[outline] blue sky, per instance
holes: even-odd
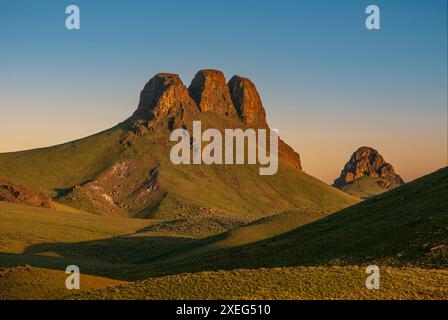
[[[156,72],[178,72],[187,86],[198,69],[213,68],[222,70],[229,79],[234,74],[250,77],[258,87],[266,108],[269,122],[302,156],[305,170],[328,182],[335,178],[351,153],[360,145],[371,145],[379,150],[405,178],[412,179],[446,164],[447,35],[446,30],[447,19],[446,0],[326,1],[103,1],[96,0],[82,1],[0,1],[0,135],[12,137],[0,143],[0,152],[51,145],[106,129],[130,115],[137,105],[139,91]],[[370,4],[376,4],[381,10],[381,30],[368,31],[365,27],[365,8]],[[79,5],[81,13],[81,30],[65,30],[65,7],[70,4]],[[18,125],[23,127],[19,135],[13,132]]]

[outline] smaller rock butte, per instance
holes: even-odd
[[[49,196],[43,193],[34,191],[26,187],[20,185],[14,184],[4,179],[0,179],[0,201],[17,204],[29,205],[30,206],[50,208],[54,208],[54,204]]]
[[[395,171],[391,164],[387,163],[379,153],[373,148],[364,146],[356,150],[344,167],[339,178],[334,181],[334,186],[340,188],[365,176],[373,178],[380,178],[384,179],[384,183],[381,186],[388,190],[392,189],[404,184],[403,180]]]
[[[224,75],[221,71],[210,69],[198,71],[187,90],[177,74],[160,73],[153,77],[145,86],[141,92],[138,107],[131,118],[133,131],[139,136],[145,135],[148,127],[151,128],[158,124],[167,125],[169,129],[186,127],[187,122],[192,120],[194,115],[201,112],[210,112],[239,117],[244,127],[259,129],[269,129],[266,119],[266,113],[259,94],[255,86],[251,80],[236,75],[226,84]],[[297,169],[302,170],[299,154],[279,138],[279,157],[286,163]],[[140,120],[147,121],[147,126],[141,125]]]

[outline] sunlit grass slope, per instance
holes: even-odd
[[[172,257],[169,264],[162,265],[155,262],[150,268],[146,267],[145,272],[164,274],[169,273],[224,269],[333,264],[342,265],[366,264],[393,265],[415,265],[425,267],[439,267],[446,268],[448,264],[448,208],[446,204],[448,200],[448,169],[447,167],[408,184],[343,210],[339,212],[281,235],[246,245],[209,251],[187,258],[183,256],[178,259]]]
[[[443,286],[442,283],[448,283],[448,270],[433,270],[414,268],[381,268],[381,275],[380,290],[368,290],[365,286],[366,275],[365,268],[357,267],[297,267],[295,268],[282,268],[204,272],[154,278],[118,286],[95,290],[72,295],[71,299],[448,299],[448,286]]]
[[[68,275],[64,271],[35,268],[28,266],[22,266],[10,269],[0,269],[0,300],[25,300],[30,299],[34,300],[43,299],[60,299],[66,296],[73,294],[73,291],[68,290],[65,285],[66,280]],[[105,278],[81,274],[80,279],[80,291],[96,289],[120,284],[124,282]]]
[[[240,226],[237,226],[221,233],[200,239],[177,248],[173,251],[167,251],[164,255],[157,257],[157,260],[164,260],[172,258],[176,260],[194,256],[209,251],[236,247],[259,241],[285,233],[291,230],[324,217],[329,214],[324,212],[296,211],[289,211],[257,219]],[[139,263],[154,261],[154,259],[141,259]],[[166,263],[169,264],[168,260]]]
[[[15,183],[27,186],[37,191],[42,191],[54,196],[64,192],[75,185],[80,184],[95,178],[100,173],[114,162],[115,162],[125,147],[118,142],[125,136],[126,132],[118,126],[101,133],[71,142],[51,147],[15,152],[0,154],[0,177],[7,179]]]
[[[327,213],[317,212],[286,212],[259,219],[253,222],[241,220],[234,226],[234,220],[214,217],[166,220],[140,219],[100,216],[86,213],[57,203],[57,210],[46,209],[20,205],[0,203],[0,267],[12,267],[22,264],[27,264],[44,268],[64,269],[67,264],[77,264],[83,267],[83,271],[87,271],[93,274],[106,275],[110,274],[119,279],[135,279],[140,277],[139,273],[129,272],[144,262],[160,261],[172,256],[178,257],[179,254],[190,256],[219,248],[229,248],[261,240],[287,231],[320,218]],[[203,232],[215,228],[222,233],[204,238],[209,232]],[[116,269],[111,274],[109,269]]]
[[[137,230],[148,226],[151,221],[140,219],[133,219],[109,217],[106,218],[66,207],[58,206],[61,210],[56,210],[4,203],[0,202],[0,252],[19,253],[26,249],[28,246],[44,242],[66,242],[66,243],[105,238],[133,233]]]
[[[136,174],[128,179],[129,187],[121,191],[132,195],[131,184],[146,179],[157,169],[157,193],[145,207],[126,213],[130,216],[158,218],[185,218],[201,214],[201,208],[209,208],[229,216],[246,216],[259,217],[294,209],[332,212],[356,203],[357,199],[281,162],[277,174],[270,176],[260,176],[257,165],[173,165],[169,158],[171,146],[168,130],[155,131],[143,137],[139,137],[127,130],[124,123],[111,129],[86,138],[53,147],[10,153],[0,154],[0,177],[36,190],[47,192],[64,203],[82,210],[107,215],[111,212],[96,204],[94,200],[80,196],[70,199],[66,197],[78,187],[95,180],[114,165],[123,161],[134,161],[137,167]],[[237,127],[241,124],[225,119],[218,115],[207,114],[200,116],[204,127],[211,126],[218,128]],[[129,145],[122,141],[131,141]],[[106,199],[111,194],[105,194]]]
[[[106,269],[113,269],[117,266],[124,268],[133,261],[158,255],[195,240],[191,238],[170,233],[145,231],[152,225],[161,222],[157,220],[126,218],[102,216],[86,213],[69,207],[58,205],[58,210],[47,209],[13,204],[0,203],[0,267],[13,267],[23,264],[27,264],[37,267],[63,270],[68,264],[77,264],[83,272],[98,275],[104,274]],[[122,279],[127,277],[127,271],[115,274],[116,279]]]
[[[373,178],[366,176],[360,179],[356,180],[351,183],[344,186],[341,189],[349,194],[359,198],[366,199],[385,192],[387,190],[378,184],[385,180],[378,178]]]

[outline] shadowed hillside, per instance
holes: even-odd
[[[68,275],[62,271],[34,268],[27,266],[22,266],[10,269],[0,269],[0,300],[25,300],[29,299],[34,300],[38,300],[59,299],[70,295],[73,293],[65,288],[65,282]],[[87,275],[82,275],[82,285],[79,290],[84,291],[117,285],[123,283],[122,281]]]
[[[394,265],[414,265],[426,267],[448,267],[448,213],[447,208],[448,168],[444,168],[431,174],[376,197],[370,199],[312,223],[303,226],[279,236],[246,245],[209,251],[188,257],[180,255],[179,259],[172,257],[164,262],[163,267],[157,263],[141,272],[162,274],[206,270],[311,265],[326,265],[331,264],[342,265],[365,264]]]

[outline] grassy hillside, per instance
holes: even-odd
[[[47,148],[12,153],[0,154],[0,177],[33,189],[46,192],[65,204],[85,211],[108,215],[163,219],[170,218],[183,218],[208,215],[259,217],[294,209],[332,212],[356,203],[357,199],[287,165],[280,163],[278,174],[271,176],[259,176],[258,165],[173,165],[169,158],[172,143],[169,142],[169,131],[157,130],[142,137],[130,132],[123,124],[96,135],[65,144]],[[241,123],[213,114],[205,114],[200,116],[204,127],[229,128],[241,126]]]
[[[63,261],[72,259],[81,260],[92,274],[112,276],[118,279],[142,279],[151,276],[208,270],[289,266],[344,265],[375,264],[382,265],[410,265],[424,267],[447,267],[448,217],[446,205],[446,190],[448,182],[448,168],[444,168],[430,175],[329,216],[321,212],[288,212],[263,218],[216,235],[200,239],[204,234],[201,230],[194,236],[185,234],[190,224],[178,224],[180,220],[146,220],[106,217],[87,215],[88,219],[98,219],[94,224],[103,228],[115,222],[123,229],[112,232],[69,239],[71,229],[78,230],[85,222],[72,213],[71,224],[64,227],[56,223],[50,211],[42,218],[40,213],[34,222],[31,215],[23,213],[13,225],[11,213],[2,215],[3,226],[12,225],[8,230],[3,227],[2,242],[5,248],[16,248],[13,253],[20,253],[26,256],[2,255],[0,261],[9,266],[19,263],[31,263],[40,258],[38,266],[45,267],[42,255],[57,257]],[[101,264],[96,268],[91,265],[93,261]],[[28,229],[20,221],[30,222]],[[46,262],[55,266],[55,261],[50,259]],[[17,239],[26,244],[19,245]],[[39,223],[46,227],[38,228]]]
[[[0,278],[1,299],[21,298],[144,299],[217,299],[441,299],[447,299],[446,287],[439,285],[447,281],[448,214],[446,210],[446,193],[448,181],[448,167],[409,184],[358,204],[329,216],[326,212],[290,211],[266,217],[241,225],[227,225],[231,230],[213,236],[202,238],[205,234],[201,226],[188,237],[186,233],[192,226],[189,219],[159,220],[135,219],[94,215],[61,205],[55,210],[0,203],[0,268],[10,268],[29,263],[33,268],[16,268],[2,271]],[[66,274],[62,272],[69,263],[79,265],[86,281],[84,289],[100,289],[76,294],[68,293],[60,284]],[[365,265],[376,264],[381,268],[382,289],[376,292],[365,289]],[[142,280],[109,289],[101,289],[117,283],[104,278],[125,280]],[[229,221],[212,219],[216,225]],[[167,277],[147,278],[164,274],[173,274]],[[218,269],[228,269],[231,271],[203,272]],[[36,277],[37,283],[30,282],[31,277]],[[201,271],[197,273],[181,274],[191,271]],[[251,270],[234,270],[240,268],[251,268]]]
[[[173,258],[177,260],[187,258],[207,252],[212,252],[216,250],[236,247],[259,241],[279,235],[324,217],[329,214],[324,212],[296,211],[289,211],[257,219],[240,226],[237,226],[221,233],[200,239],[179,247],[175,250],[166,252],[164,255],[157,257],[157,260],[163,260]],[[140,259],[137,263],[143,263],[153,261],[155,259]],[[151,225],[149,229],[154,228]]]
[[[351,183],[344,186],[340,189],[351,195],[362,199],[366,199],[385,192],[386,190],[385,188],[381,187],[380,183],[385,180],[381,178],[373,178],[365,176],[360,179],[356,180]]]
[[[9,253],[20,253],[27,249],[28,247],[37,243],[54,242],[64,242],[68,243],[89,240],[106,238],[133,233],[137,230],[148,226],[151,222],[147,220],[118,218],[109,217],[107,218],[90,214],[77,210],[63,206],[59,206],[59,210],[55,210],[40,208],[4,203],[0,203],[0,218],[1,222],[0,233],[0,252]]]
[[[0,230],[0,267],[12,267],[23,264],[44,268],[63,269],[69,264],[78,264],[86,273],[111,276],[118,279],[140,279],[145,276],[132,270],[140,268],[141,263],[157,261],[181,254],[190,256],[220,248],[229,248],[261,240],[287,231],[322,217],[326,213],[287,212],[259,219],[253,222],[249,220],[235,220],[224,217],[211,217],[167,220],[139,219],[100,216],[86,213],[69,207],[58,205],[59,210],[55,210],[18,205],[0,203],[0,216],[2,223]],[[207,237],[214,228],[218,234]]]
[[[210,242],[208,246],[210,249],[219,248],[225,248],[238,246],[253,242],[259,241],[268,238],[279,235],[306,224],[322,218],[327,215],[326,213],[305,211],[305,212],[290,211],[266,217],[257,220],[253,222],[237,228],[235,228],[219,235],[206,239]]]
[[[80,184],[95,178],[100,173],[117,160],[120,154],[125,148],[125,147],[118,143],[126,135],[126,131],[118,126],[89,137],[63,144],[51,147],[24,151],[0,154],[0,176],[13,182],[19,184],[29,187],[37,191],[42,191],[54,196],[64,193],[75,185]]]
[[[415,265],[425,267],[437,267],[446,268],[448,264],[448,209],[446,205],[448,198],[448,168],[445,168],[408,184],[368,200],[329,216],[276,237],[236,247],[212,250],[190,257],[181,256],[177,259],[172,257],[162,265],[156,262],[140,271],[147,274],[161,274],[207,270],[309,265],[327,265],[331,264],[342,265],[367,264],[392,265]]]
[[[168,299],[308,299],[448,299],[448,287],[439,285],[448,281],[448,270],[410,268],[398,268],[386,267],[381,269],[381,277],[380,290],[368,290],[365,286],[365,269],[357,266],[347,267],[307,267],[256,269],[243,269],[228,271],[205,272],[159,277],[130,283],[82,274],[80,291],[70,291],[65,288],[66,274],[62,271],[21,266],[16,268],[0,270],[0,300],[19,299]]]
[[[153,278],[142,281],[70,295],[69,299],[308,299],[448,299],[448,287],[440,285],[448,282],[448,270],[431,270],[415,268],[381,268],[381,279],[380,290],[368,290],[365,286],[366,273],[364,268],[356,267],[297,267],[295,268],[283,268],[205,272]]]
[[[69,290],[65,287],[65,282],[68,275],[63,271],[35,268],[28,266],[22,266],[10,269],[0,269],[0,300],[14,300],[19,299],[21,300],[60,299],[74,293]],[[80,291],[84,291],[122,284],[124,282],[88,275],[80,275]]]
[[[13,204],[0,203],[0,267],[9,268],[24,264],[28,264],[37,267],[64,270],[68,264],[77,264],[83,272],[96,275],[104,275],[107,269],[124,268],[133,261],[154,256],[158,256],[195,240],[195,232],[189,237],[178,235],[174,232],[148,231],[147,229],[161,222],[157,220],[111,217],[94,215],[64,206],[58,205],[58,210],[47,209]],[[126,278],[127,271],[114,275],[118,279]]]

